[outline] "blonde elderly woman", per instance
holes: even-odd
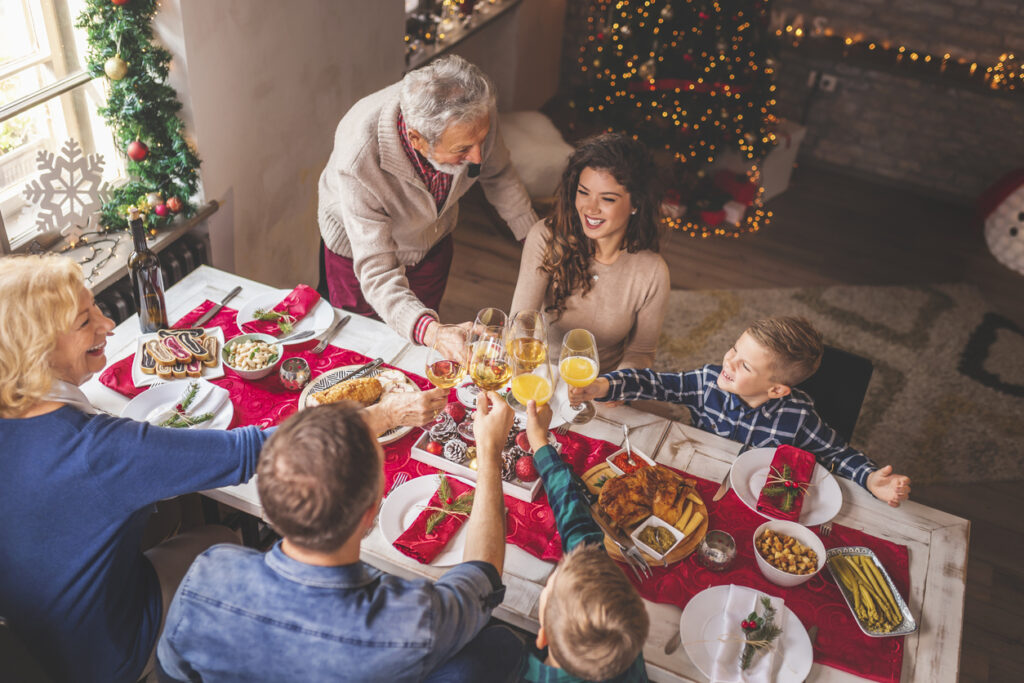
[[[156,427],[96,412],[77,387],[105,366],[105,341],[115,324],[100,312],[84,283],[80,267],[62,256],[0,258],[0,455],[0,612],[55,680],[135,681],[146,671],[160,631],[163,616],[179,581],[196,555],[214,543],[235,540],[229,529],[212,526],[181,534],[144,553],[140,549],[142,531],[155,502],[186,493],[245,482],[254,474],[261,446],[268,433],[251,426],[233,430],[182,430]],[[371,412],[368,419],[378,431],[399,423],[425,423],[445,400],[426,392]]]

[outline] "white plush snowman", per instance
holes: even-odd
[[[1024,275],[1024,169],[1018,169],[1006,175],[979,197],[978,203],[979,216],[984,222],[985,237],[990,251],[1000,263]]]

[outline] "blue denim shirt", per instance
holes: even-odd
[[[185,577],[172,602],[158,647],[160,678],[181,681],[418,681],[456,653],[484,627],[500,597],[501,579],[494,567],[477,561],[457,565],[435,582],[424,579],[407,580],[392,576],[363,563],[332,567],[311,566],[284,555],[278,542],[268,553],[231,545],[215,546],[198,557]]]

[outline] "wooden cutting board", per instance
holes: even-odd
[[[646,553],[637,545],[637,549],[652,566],[667,566],[685,558],[695,551],[708,530],[709,522],[706,505],[701,501],[700,507],[694,510],[702,513],[703,519],[700,525],[665,557],[664,563],[652,557]],[[582,479],[592,493],[599,494],[605,481],[618,476],[605,461],[588,470],[582,475]],[[624,561],[622,554],[612,541],[606,537],[605,542],[606,549],[611,556],[617,560]],[[639,524],[621,530],[628,536]],[[694,490],[695,494],[699,497],[698,493]]]

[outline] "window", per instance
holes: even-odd
[[[74,28],[73,24],[85,5],[84,0],[0,0],[0,253],[23,248],[36,237],[45,245],[56,241],[57,235],[38,225],[35,208],[23,195],[24,187],[38,176],[37,155],[42,149],[58,155],[65,141],[72,137],[80,143],[84,154],[102,154],[104,179],[111,182],[124,175],[123,158],[115,146],[113,137],[96,110],[106,99],[104,79],[91,79],[84,69],[87,48],[84,31]]]

